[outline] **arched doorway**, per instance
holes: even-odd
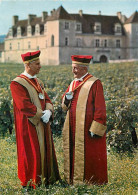
[[[105,63],[107,62],[107,57],[104,55],[103,54],[100,58],[100,62]]]

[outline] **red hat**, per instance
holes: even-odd
[[[72,63],[83,65],[84,65],[88,66],[90,62],[93,57],[94,56],[80,55],[73,55],[71,56],[72,60]]]
[[[28,52],[24,54],[21,54],[22,59],[24,63],[25,63],[37,60],[38,58],[39,60],[40,51],[38,50],[39,51],[32,52]]]

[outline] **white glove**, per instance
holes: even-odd
[[[92,132],[90,132],[91,137],[93,137],[95,134]]]
[[[48,123],[50,118],[52,114],[53,113],[49,110],[45,110],[41,113],[43,113],[43,116],[41,118],[44,123]]]

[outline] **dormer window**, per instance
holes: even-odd
[[[69,28],[69,22],[65,21],[65,29],[68,30]]]
[[[97,22],[96,22],[94,26],[94,33],[97,34],[101,34],[101,23]]]
[[[122,33],[122,31],[121,24],[117,23],[116,22],[114,29],[115,35],[121,35]]]
[[[119,26],[117,26],[116,32],[121,33],[121,27]]]
[[[39,24],[36,24],[35,29],[35,33],[36,35],[40,35],[40,28]]]
[[[17,36],[21,36],[21,27],[18,27],[17,30]]]
[[[76,31],[81,31],[81,23],[77,23],[76,26]]]
[[[31,26],[28,26],[27,29],[27,35],[30,36],[32,35],[32,30]]]

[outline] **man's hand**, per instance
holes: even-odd
[[[73,97],[73,93],[71,92],[67,92],[65,96],[65,100],[64,103],[68,108],[68,106],[71,101]]]
[[[102,136],[97,135],[92,132],[90,132],[90,136],[93,138],[100,138]]]
[[[53,113],[49,110],[45,110],[41,113],[43,113],[43,116],[41,118],[44,123],[48,123],[50,118],[52,114]]]
[[[95,134],[92,132],[90,132],[91,137],[93,137]]]

